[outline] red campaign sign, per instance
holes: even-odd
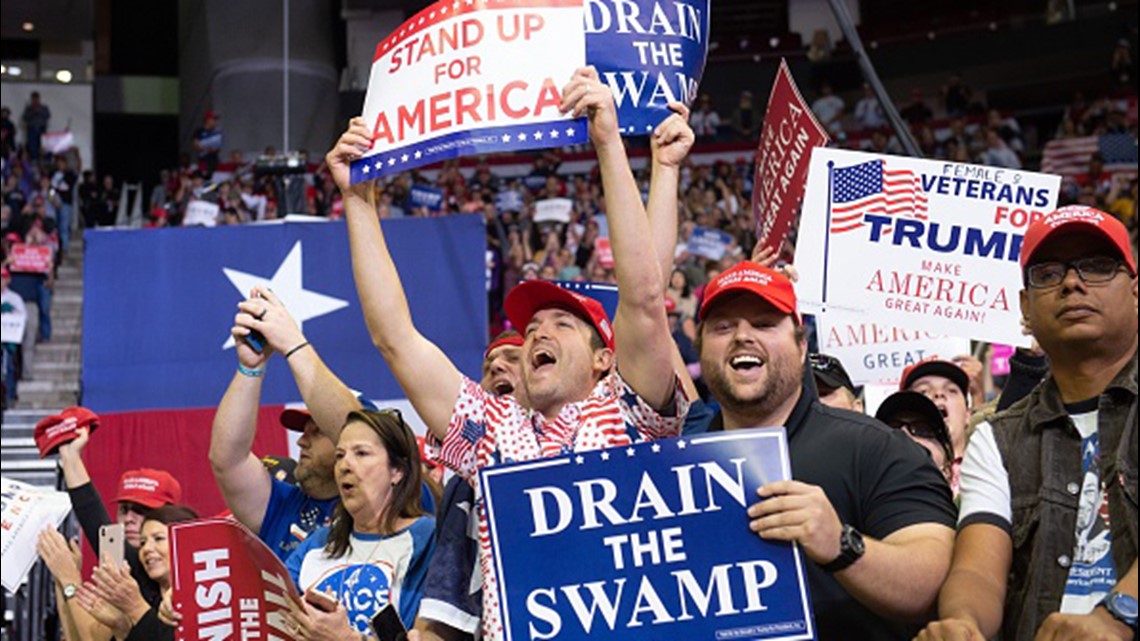
[[[53,249],[48,246],[18,243],[11,246],[11,253],[12,261],[9,269],[14,272],[37,273],[50,273],[53,265]]]
[[[612,269],[614,265],[613,251],[609,238],[602,237],[595,240],[595,248],[598,258],[599,265],[606,269]]]
[[[299,606],[300,600],[288,571],[277,556],[259,539],[239,523],[224,519],[204,519],[173,525],[170,530],[170,546],[172,562],[172,602],[174,609],[182,614],[182,622],[176,631],[176,639],[183,641],[206,639],[263,639],[270,641],[291,639],[282,613],[289,609],[288,600]]]
[[[778,251],[791,230],[804,193],[809,162],[812,148],[828,145],[830,139],[826,131],[818,122],[800,93],[786,63],[782,60],[771,91],[756,159],[752,205],[758,245]]]

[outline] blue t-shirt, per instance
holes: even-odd
[[[371,619],[391,601],[395,606],[406,627],[410,629],[414,623],[422,596],[425,575],[435,547],[435,520],[425,515],[404,529],[389,535],[352,533],[349,552],[342,557],[329,558],[324,548],[328,541],[329,527],[322,527],[306,539],[285,562],[295,584],[302,593],[310,589],[332,593],[346,609],[351,626],[358,632],[368,632]]]
[[[311,498],[298,487],[272,478],[271,493],[258,535],[262,540],[283,561],[316,529],[328,523],[339,498],[320,500]]]

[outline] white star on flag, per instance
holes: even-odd
[[[362,173],[366,174],[370,172],[370,167],[368,164],[364,164],[362,169]]]
[[[409,155],[405,153],[401,157],[401,162],[407,162],[409,158]]]
[[[505,134],[502,136],[502,140],[504,143],[509,142],[511,138],[509,134]]]
[[[631,457],[635,456],[635,450],[633,447],[629,447],[626,451],[627,457]]]
[[[383,166],[382,162],[378,160],[374,165],[374,167],[377,171],[381,170]]]
[[[609,461],[610,456],[609,452],[603,450],[600,455],[601,460],[605,461]]]
[[[685,440],[682,439],[677,441],[677,445],[678,449],[685,449],[686,445],[687,445]]]
[[[304,289],[302,283],[302,243],[298,240],[270,279],[229,268],[223,268],[223,272],[244,299],[255,286],[264,286],[270,289],[277,295],[303,331],[304,322],[330,313],[348,306],[348,302]],[[235,341],[232,334],[223,345],[223,349],[234,347]]]
[[[557,130],[551,130],[549,135],[553,138],[558,138],[560,134],[561,133]]]
[[[517,136],[517,140],[521,141],[525,141],[527,137],[525,133],[519,133]]]
[[[414,153],[414,157],[419,160],[422,156],[422,152],[418,150]]]
[[[651,448],[654,453],[659,453],[661,449],[661,448],[660,444],[656,443],[656,442],[652,444]]]
[[[537,140],[541,140],[543,138],[543,134],[542,131],[537,131],[533,133],[533,137]]]
[[[396,162],[396,158],[391,156],[388,160],[388,165],[393,167]]]
[[[574,129],[572,128],[567,128],[566,131],[566,135],[571,136],[575,135],[574,134]]]

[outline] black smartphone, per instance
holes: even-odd
[[[380,641],[407,641],[407,631],[399,616],[395,607],[389,602],[371,619],[371,626],[373,631]]]
[[[263,354],[266,344],[266,340],[262,333],[256,330],[251,330],[249,334],[244,339],[247,344],[256,352],[259,354]],[[257,298],[263,298],[262,296],[258,295]]]

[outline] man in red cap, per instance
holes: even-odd
[[[529,460],[573,451],[625,445],[637,440],[678,435],[689,404],[673,373],[671,341],[664,306],[664,283],[652,244],[644,242],[651,231],[620,135],[612,93],[592,68],[577,70],[564,90],[562,110],[589,117],[589,132],[599,160],[620,296],[615,322],[611,324],[600,304],[546,282],[530,281],[513,288],[503,306],[513,326],[524,334],[522,380],[529,407],[509,397],[495,397],[461,374],[442,351],[414,328],[399,277],[368,195],[372,186],[349,184],[350,163],[371,146],[371,132],[363,119],[355,119],[326,158],[332,175],[343,195],[356,283],[371,337],[440,447],[442,461],[467,479],[474,479],[479,468],[508,460]],[[483,628],[485,639],[501,639],[498,598],[488,538],[481,537],[482,574],[485,582]],[[485,532],[486,516],[480,508],[480,530]]]
[[[769,483],[758,490],[761,501],[749,508],[750,528],[765,540],[796,542],[811,562],[805,565],[820,641],[855,639],[867,641],[910,639],[915,629],[910,623],[925,620],[949,566],[953,535],[953,506],[947,484],[926,453],[901,432],[863,415],[822,405],[813,389],[805,386],[806,340],[791,282],[783,274],[753,262],[743,262],[715,277],[707,286],[699,312],[698,343],[703,377],[722,409],[722,422],[713,421],[710,431],[781,425],[787,430],[793,480]]]
[[[275,293],[260,285],[240,304],[233,329],[238,367],[214,417],[209,458],[225,502],[237,520],[256,533],[282,560],[316,528],[327,523],[339,498],[333,470],[335,463],[335,439],[328,434],[338,434],[348,412],[360,409],[362,404],[350,389],[328,369]],[[300,433],[297,442],[300,452],[294,473],[296,486],[273,478],[252,451],[263,379],[271,354],[282,353],[308,409],[286,409],[279,420],[287,430]],[[260,352],[251,347],[249,336],[252,331],[260,332],[266,344]]]
[[[152,509],[182,502],[181,484],[166,471],[148,468],[125,471],[120,478],[115,498],[117,509],[115,522],[123,524],[127,548],[124,556],[144,598],[150,605],[157,605],[162,598],[159,585],[148,576],[139,558],[138,549],[140,545],[142,523]],[[98,417],[85,408],[73,407],[65,410],[60,415],[64,420],[73,419],[78,422],[73,439],[58,446],[59,460],[65,483],[74,511],[87,540],[97,555],[101,553],[99,533],[101,527],[112,522],[82,460],[82,453],[98,423]]]
[[[1027,396],[978,426],[971,437],[961,469],[961,505],[953,566],[939,597],[939,621],[929,625],[918,638],[925,640],[1002,638],[1008,641],[1042,640],[1135,639],[1137,622],[1137,271],[1126,228],[1109,214],[1084,206],[1068,206],[1051,213],[1028,227],[1019,256],[1025,287],[1019,296],[1023,318],[1050,361],[1050,375]]]

